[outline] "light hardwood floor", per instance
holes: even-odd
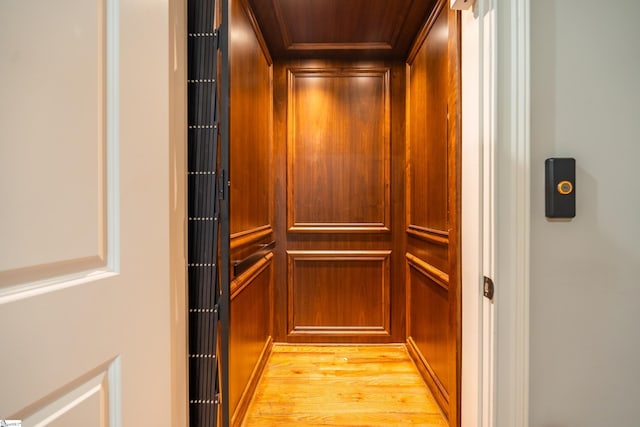
[[[428,426],[448,426],[438,407],[403,345],[371,345],[363,346],[341,345],[296,345],[276,344],[245,417],[242,427],[281,426],[407,426],[411,425]]]

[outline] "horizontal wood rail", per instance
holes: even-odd
[[[277,242],[273,241],[267,244],[259,245],[259,249],[247,257],[241,260],[233,261],[234,275],[238,276],[248,269],[257,261],[273,250]]]

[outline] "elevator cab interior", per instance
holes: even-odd
[[[230,255],[232,262],[242,266],[230,278],[229,401],[232,425],[240,423],[274,343],[335,344],[404,344],[452,427],[460,424],[460,343],[461,339],[460,249],[460,16],[443,0],[231,0],[229,25]]]

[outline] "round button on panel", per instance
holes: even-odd
[[[573,190],[573,184],[569,181],[565,180],[560,182],[559,182],[557,186],[557,190],[560,194],[565,195],[566,195],[570,194]]]

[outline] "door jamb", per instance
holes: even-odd
[[[527,427],[529,404],[529,321],[530,239],[530,44],[529,22],[530,18],[530,0],[493,0],[497,18],[496,39],[497,78],[496,117],[496,204],[496,227],[494,232],[496,260],[495,265],[495,278],[498,288],[496,303],[496,363],[501,369],[495,369],[495,404],[496,427]]]
[[[530,190],[530,130],[529,107],[530,100],[529,45],[530,0],[477,0],[473,10],[473,18],[463,16],[463,165],[463,191],[463,326],[462,412],[462,426],[503,427],[527,427],[529,404],[529,292]],[[491,303],[481,296],[481,280],[484,275],[492,277],[496,284],[495,302]],[[471,32],[470,39],[465,39],[465,32]],[[474,65],[478,75],[473,75]]]

